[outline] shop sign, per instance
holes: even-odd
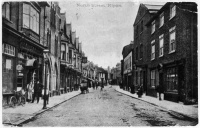
[[[23,70],[23,66],[20,64],[19,63],[16,67],[16,70],[19,71]]]

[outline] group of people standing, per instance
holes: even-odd
[[[97,81],[91,81],[92,86],[94,90],[97,89],[100,83],[96,80]],[[101,84],[101,92],[103,90],[104,86],[105,85]]]
[[[42,94],[43,86],[39,81],[35,82],[33,80],[28,84],[27,85],[27,102],[35,103],[34,102],[36,97],[37,101],[38,104],[39,102],[40,97],[42,97]]]

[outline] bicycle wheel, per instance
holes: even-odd
[[[23,96],[21,96],[20,99],[20,104],[23,106],[26,102],[26,98]]]
[[[10,107],[14,107],[17,103],[17,100],[15,96],[13,96],[10,98],[9,105]]]

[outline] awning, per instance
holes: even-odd
[[[29,59],[26,61],[26,65],[24,66],[33,67],[37,68],[38,65],[38,61],[35,59]]]

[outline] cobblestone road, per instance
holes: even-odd
[[[155,106],[145,102],[132,98],[117,92],[111,87],[106,87],[103,92],[99,90],[101,89],[96,90],[92,90],[89,94],[82,94],[66,102],[55,108],[51,109],[40,115],[34,118],[30,121],[22,125],[27,127],[30,126],[176,126],[192,126],[198,123],[191,121],[184,118],[176,118],[172,116],[165,111]]]

